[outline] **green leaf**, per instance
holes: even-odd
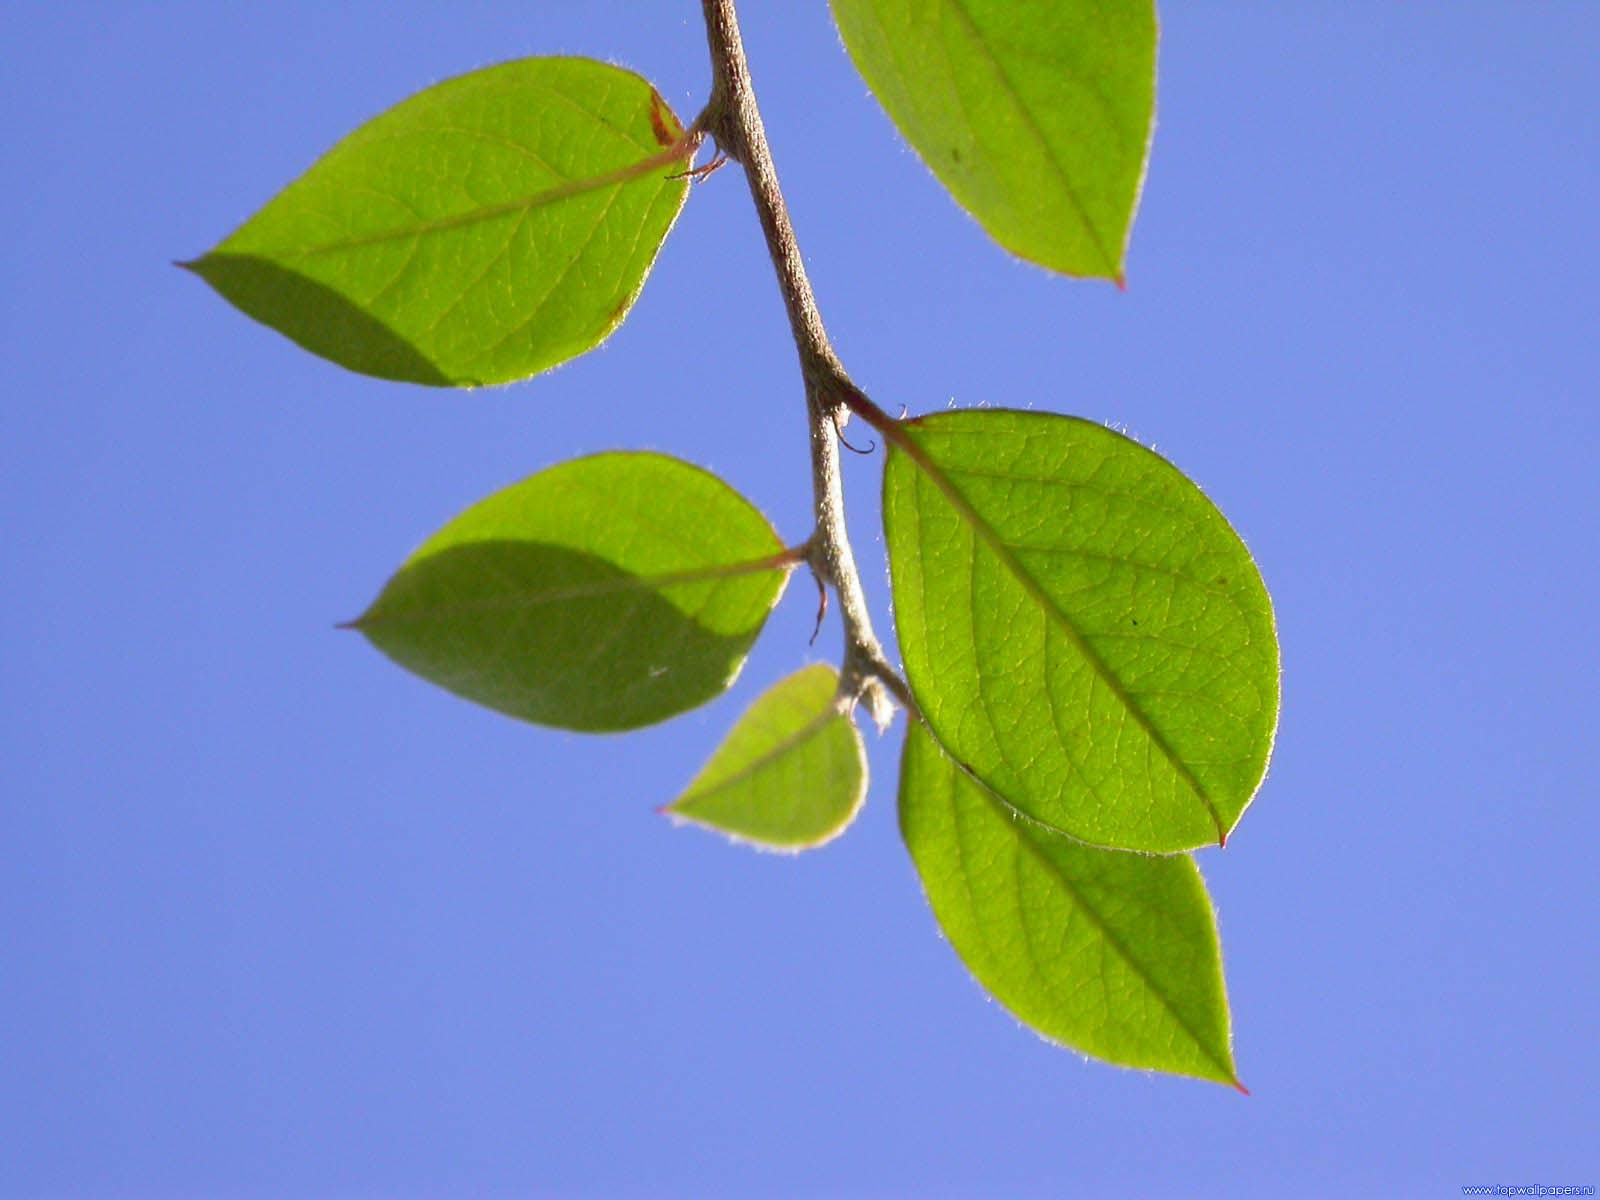
[[[1229,1017],[1214,917],[1203,880],[1188,856],[1159,857],[1091,849],[1022,819],[990,792],[961,772],[920,725],[911,724],[904,750],[899,798],[901,829],[936,917],[956,951],[982,986],[1019,1019],[1047,1038],[1116,1064],[1165,1071],[1239,1086],[1230,1049]]]
[[[631,305],[686,196],[686,181],[670,179],[693,157],[678,120],[647,80],[617,67],[581,58],[530,58],[480,70],[431,87],[356,129],[209,254],[188,265],[236,306],[312,351],[357,372],[440,387],[503,383],[535,374],[593,348],[611,334]]]
[[[1071,275],[1122,279],[1125,249],[1144,174],[1154,108],[1157,27],[1153,0],[831,0],[835,19],[854,62],[903,135],[959,202],[1000,244],[1021,257]]]
[[[841,833],[856,816],[866,793],[865,752],[856,726],[835,702],[839,676],[832,667],[816,663],[775,684],[744,713],[716,752],[680,797],[665,812],[769,849],[798,851],[819,846]]]
[[[528,721],[582,731],[614,731],[655,723],[716,697],[733,681],[796,561],[758,511],[719,478],[680,460],[653,453],[605,453],[554,466],[469,508],[417,549],[355,626],[396,663],[466,698]]]
[[[1278,715],[1278,652],[1270,599],[1247,550],[1220,512],[1173,465],[1120,434],[1084,420],[1043,413],[984,410],[946,413],[898,424],[885,472],[884,518],[898,633],[910,686],[946,750],[1023,813],[1082,842],[1165,854],[1225,840],[1264,777]]]

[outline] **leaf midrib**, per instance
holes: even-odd
[[[731,788],[752,778],[791,751],[818,736],[834,719],[843,719],[837,711],[830,706],[821,713],[743,766],[737,769],[733,773],[697,790],[693,787],[670,806],[669,810],[685,816],[693,816],[683,810],[681,806],[708,799],[722,794]]]
[[[670,587],[735,578],[764,572],[792,569],[796,562],[793,552],[786,551],[759,559],[655,575],[632,575],[625,578],[527,592],[502,598],[482,597],[467,601],[429,605],[416,611],[391,614],[365,614],[348,625],[355,628],[395,622],[432,620],[447,616],[537,606],[569,600],[584,599],[643,591],[660,591]],[[423,566],[432,555],[426,555],[407,566]],[[456,549],[473,543],[459,543],[446,549]]]
[[[1065,194],[1107,271],[1120,282],[1122,277],[1118,262],[1106,244],[1098,226],[1090,216],[1076,185],[1002,63],[995,55],[963,0],[946,0],[947,7],[957,15],[970,40],[978,48],[1020,116],[1025,126],[1043,151],[1045,157],[1060,180]]]
[[[206,257],[246,253],[287,258],[301,258],[362,248],[407,238],[420,237],[493,220],[510,214],[523,213],[593,191],[642,178],[663,167],[689,160],[693,152],[684,140],[664,150],[629,165],[583,179],[567,180],[529,195],[468,210],[464,212],[366,235],[342,238],[303,247],[230,250],[227,243]]]

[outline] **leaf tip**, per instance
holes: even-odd
[[[1252,1092],[1239,1080],[1236,1078],[1231,1081],[1231,1086],[1246,1097],[1250,1097]]]
[[[698,826],[721,832],[716,826],[701,821],[692,815],[683,811],[680,806],[692,797],[684,794],[669,802],[658,805],[654,808],[654,814],[664,818],[674,828]]]

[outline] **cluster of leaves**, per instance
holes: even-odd
[[[883,523],[906,683],[919,711],[908,723],[899,793],[901,829],[938,920],[970,970],[1007,1008],[1046,1036],[1114,1062],[1236,1083],[1213,909],[1188,851],[1227,839],[1264,776],[1278,713],[1278,660],[1270,600],[1244,544],[1198,488],[1164,459],[1096,423],[1047,413],[982,409],[884,423]],[[243,311],[344,367],[389,379],[456,387],[521,380],[597,346],[623,319],[685,200],[703,130],[684,126],[647,80],[613,65],[579,58],[529,58],[474,72],[426,90],[357,129],[192,268]],[[610,452],[551,467],[469,508],[421,545],[354,625],[398,664],[462,696],[527,721],[585,731],[626,731],[712,700],[730,685],[808,543],[786,544],[749,502],[715,476],[665,454]],[[1062,273],[1120,280],[1154,114],[1156,23],[1151,0],[832,0],[850,56],[901,131],[958,201],[1009,251]],[[760,696],[669,812],[761,846],[795,851],[823,844],[848,826],[866,794],[865,758],[853,714],[862,682],[812,664]]]

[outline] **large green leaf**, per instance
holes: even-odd
[[[856,727],[835,702],[839,676],[832,667],[816,663],[788,677],[769,689],[743,714],[717,751],[680,797],[664,810],[674,817],[697,823],[769,849],[798,851],[819,846],[841,833],[858,812],[866,791],[865,753]]]
[[[1131,440],[1094,423],[1053,414],[984,410],[945,413],[899,424],[885,471],[884,517],[899,638],[911,689],[944,747],[1013,805],[1040,822],[1094,845],[1167,853],[1225,840],[1261,782],[1270,753],[1278,708],[1278,652],[1270,599],[1248,551],[1218,510],[1174,466]]]
[[[691,153],[677,118],[647,81],[621,68],[581,58],[531,58],[499,65],[443,82],[401,103],[350,134],[213,251],[188,265],[235,305],[316,353],[364,374],[433,385],[495,384],[527,377],[599,345],[625,316],[684,200],[687,183],[669,177],[683,169]]]
[[[921,726],[912,723],[904,750],[900,790],[900,827],[937,919],[957,952],[980,983],[1016,1016],[1046,1037],[1119,1065],[1155,1069],[1238,1085],[1230,1049],[1228,1011],[1213,912],[1200,874],[1188,856],[1159,857],[1091,849],[1020,818],[988,790],[961,772]]]
[[[939,179],[996,240],[1019,256],[1067,274],[1121,279],[1126,244],[1143,177],[1154,109],[1157,24],[1153,0],[831,0],[836,21],[854,62],[897,126]]]
[[[761,514],[719,478],[679,460],[653,453],[605,453],[552,467],[469,508],[418,548],[354,626],[397,663],[466,698],[529,721],[583,731],[621,730],[660,721],[719,695],[735,677],[795,562]]]

